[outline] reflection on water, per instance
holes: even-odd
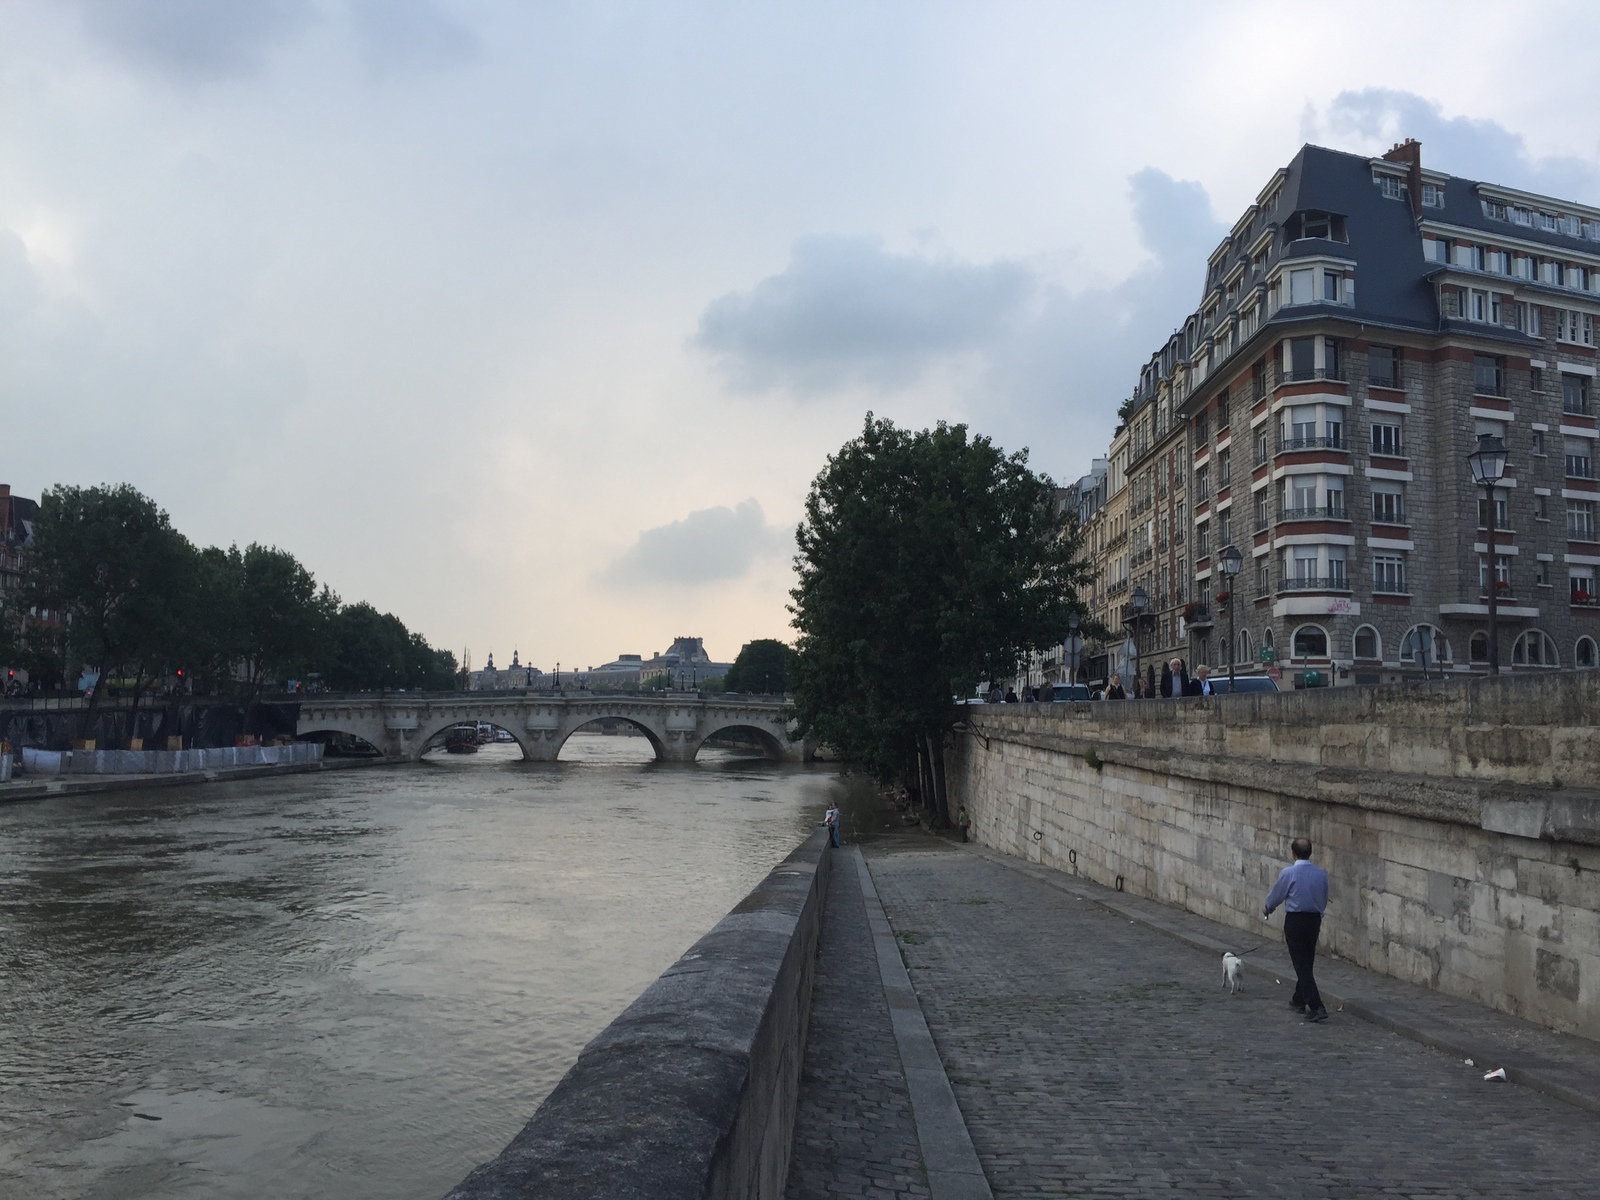
[[[436,1197],[507,1142],[589,1039],[789,851],[817,820],[837,777],[706,750],[695,768],[632,762],[645,739],[580,735],[570,764],[524,765],[515,746],[490,745],[474,756],[432,756],[426,765],[60,800],[0,808],[0,1195],[38,1197]]]

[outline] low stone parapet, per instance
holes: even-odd
[[[575,1064],[508,1147],[451,1191],[447,1200],[568,1200],[602,1196],[610,1200],[711,1200],[783,1196],[831,854],[825,830],[818,830],[582,1051]]]
[[[319,743],[302,742],[286,745],[209,748],[173,751],[97,750],[51,751],[23,750],[23,775],[97,775],[174,774],[246,766],[265,766],[314,763],[321,760],[325,748]]]

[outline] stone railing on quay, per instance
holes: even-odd
[[[966,804],[978,840],[1002,850],[1259,933],[1261,899],[1289,855],[1290,838],[1309,835],[1333,883],[1323,942],[1352,962],[1561,1029],[1600,1039],[1600,671],[1515,674],[1491,679],[1157,701],[967,706],[949,769],[951,804]]]
[[[446,1200],[551,1200],[604,1196],[608,1200],[776,1200],[784,1194],[819,939],[831,860],[825,829],[814,833],[581,1052],[579,1059],[500,1156],[474,1170]]]

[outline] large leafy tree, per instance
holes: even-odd
[[[744,645],[723,680],[725,690],[739,692],[783,693],[788,690],[794,652],[792,648],[777,639],[756,639]]]
[[[868,414],[861,435],[836,452],[814,482],[798,532],[798,581],[791,608],[799,636],[792,685],[798,727],[887,781],[901,774],[932,800],[939,821],[948,822],[942,749],[957,713],[951,697],[969,692],[975,682],[1011,673],[1026,652],[1061,643],[1087,571],[1071,517],[1060,512],[1052,480],[1028,469],[1026,451],[1010,454],[960,425],[911,432]]]
[[[394,614],[381,613],[370,604],[360,603],[342,608],[332,620],[324,674],[331,686],[338,690],[361,691],[388,688],[420,688],[428,690],[451,690],[459,685],[456,661],[451,651],[433,649],[421,634],[412,633]]]
[[[84,488],[60,485],[45,491],[29,545],[23,591],[26,604],[58,614],[65,622],[68,654],[108,679],[112,668],[148,669],[171,651],[194,550],[154,502],[126,484]],[[83,717],[83,730],[90,729],[103,688],[97,687]]]

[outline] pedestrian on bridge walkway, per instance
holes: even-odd
[[[1296,1010],[1305,1013],[1308,1021],[1316,1022],[1326,1020],[1328,1015],[1320,997],[1313,975],[1315,952],[1328,895],[1328,875],[1323,869],[1311,863],[1312,844],[1308,838],[1297,836],[1290,845],[1296,861],[1283,869],[1265,900],[1263,920],[1281,903],[1285,908],[1284,932],[1287,948],[1297,976],[1297,986],[1289,1004]]]

